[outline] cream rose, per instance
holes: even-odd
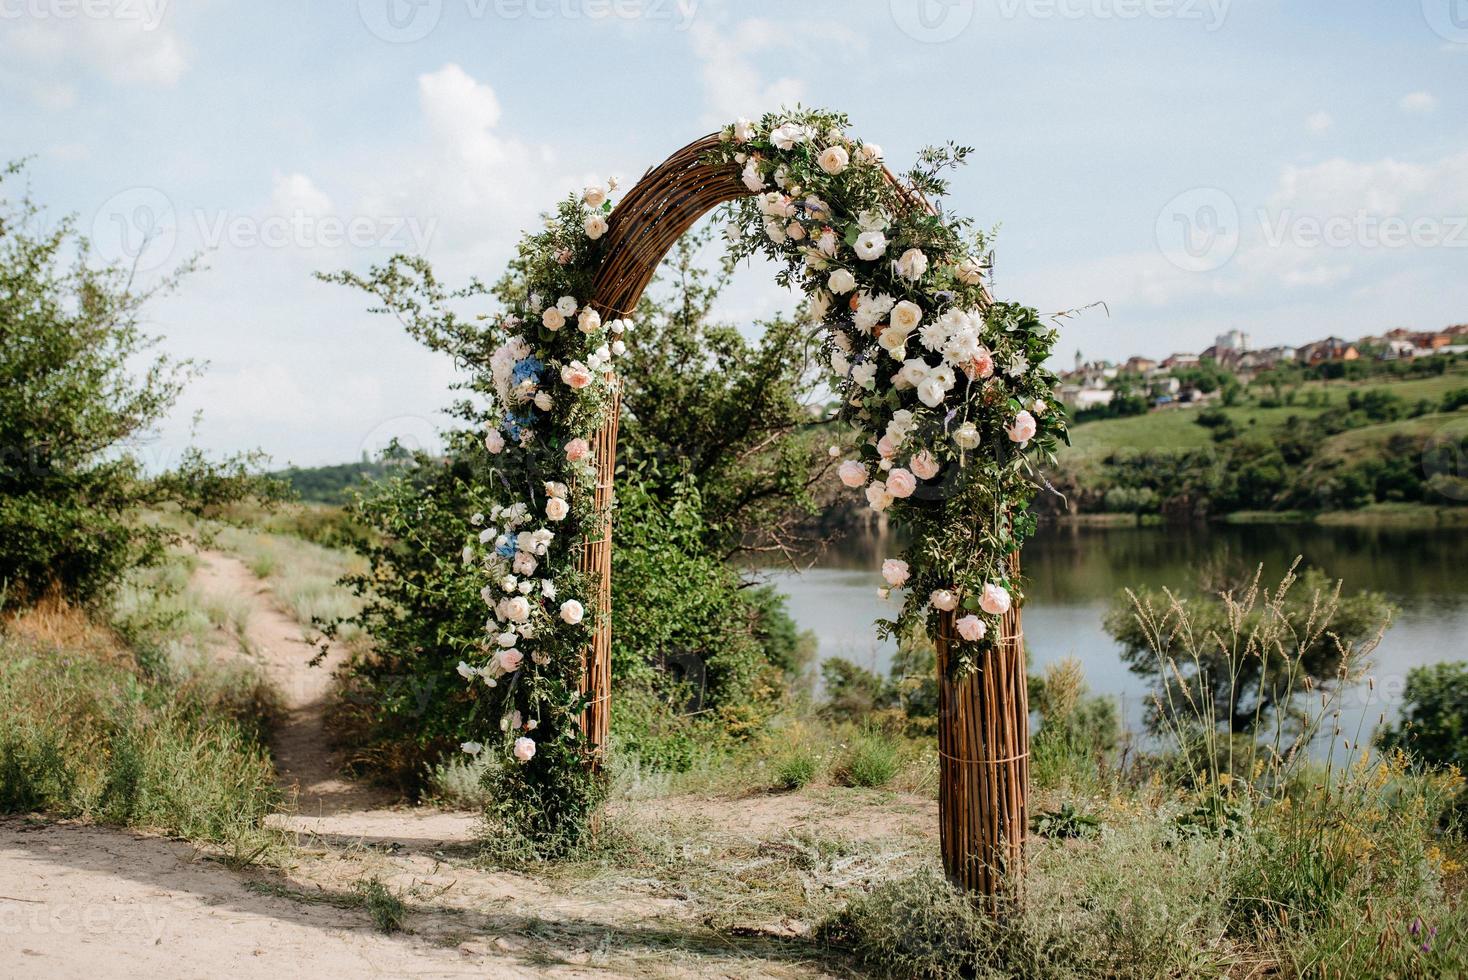
[[[896,260],[895,269],[897,275],[910,281],[916,281],[922,278],[928,267],[928,259],[920,249],[912,248],[907,250]]]
[[[910,575],[910,570],[907,562],[899,559],[886,559],[882,565],[882,576],[889,586],[896,588],[903,586],[907,581]]]
[[[566,318],[557,307],[552,306],[546,308],[542,314],[542,322],[545,327],[552,331],[558,331],[564,326]]]
[[[584,187],[582,197],[584,202],[589,206],[593,208],[600,208],[605,202],[607,198],[607,193],[605,188],[597,183]]]
[[[733,136],[736,141],[741,142],[748,142],[755,136],[755,127],[752,121],[743,117],[739,117],[735,122],[733,128]]]
[[[922,318],[922,309],[917,304],[907,300],[896,303],[890,314],[889,321],[894,326],[907,332],[917,328]]]
[[[547,501],[545,509],[546,515],[549,520],[558,522],[563,520],[569,515],[569,505],[565,499],[560,497],[552,497]]]
[[[955,277],[962,283],[966,285],[977,285],[982,282],[983,268],[978,262],[970,258],[962,261],[955,267]]]
[[[587,306],[578,316],[578,327],[581,332],[588,334],[594,333],[600,329],[602,325],[601,316],[593,309]]]
[[[524,622],[529,618],[530,607],[527,599],[522,596],[514,596],[503,601],[502,607],[505,619],[511,622]]]
[[[907,466],[919,479],[930,480],[937,476],[940,470],[939,464],[932,454],[928,450],[923,450],[911,457]]]
[[[527,763],[536,755],[536,743],[531,739],[527,737],[521,737],[516,739],[513,746],[513,753],[516,759],[522,763]]]
[[[822,170],[833,176],[842,172],[847,166],[849,162],[849,153],[843,146],[833,145],[822,151],[817,159]]]
[[[559,612],[560,618],[569,625],[577,625],[581,623],[584,617],[584,608],[580,602],[570,598],[561,604]]]
[[[592,240],[596,240],[603,236],[608,230],[608,221],[600,214],[592,214],[586,218],[583,224],[583,228],[587,236]]]
[[[854,275],[845,268],[834,270],[828,278],[828,287],[833,294],[840,295],[847,293],[855,289],[857,284]]]
[[[866,495],[870,508],[879,512],[884,510],[890,506],[894,498],[887,491],[884,481],[875,481],[866,487]]]

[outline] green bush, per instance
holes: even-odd
[[[1463,769],[1468,768],[1468,716],[1464,713],[1468,700],[1468,662],[1458,661],[1413,668],[1408,672],[1400,723],[1386,726],[1378,733],[1377,742],[1384,749],[1400,749],[1431,765],[1451,765]]]
[[[797,748],[778,760],[775,766],[774,784],[777,788],[787,790],[796,790],[804,787],[812,782],[820,772],[821,760],[818,755],[808,750]]]
[[[838,782],[849,787],[876,788],[886,785],[896,776],[901,767],[901,747],[895,738],[876,731],[864,731],[852,739],[841,759],[835,773]]]

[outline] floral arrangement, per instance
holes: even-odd
[[[986,237],[936,205],[948,188],[942,172],[963,162],[970,149],[953,145],[925,150],[915,168],[898,181],[884,168],[882,148],[846,135],[846,116],[824,111],[800,111],[739,120],[722,131],[718,159],[739,166],[751,196],[727,205],[727,236],[737,256],[761,252],[782,266],[781,282],[804,290],[810,320],[822,326],[841,415],[854,428],[859,454],[842,462],[837,472],[844,485],[862,491],[872,510],[887,511],[913,535],[905,554],[883,561],[884,598],[900,588],[906,597],[899,617],[879,625],[888,634],[921,622],[936,637],[942,613],[954,613],[956,667],[968,669],[999,637],[999,620],[1023,597],[1009,560],[1035,526],[1026,506],[1035,492],[1034,457],[1050,459],[1066,430],[1065,413],[1049,401],[1057,379],[1044,367],[1057,335],[1031,308],[993,301],[984,286]]]
[[[972,666],[997,639],[999,620],[1022,596],[1008,561],[1034,527],[1025,507],[1033,492],[1032,457],[1052,454],[1065,429],[1064,414],[1047,402],[1056,379],[1042,367],[1056,336],[1031,309],[992,301],[984,287],[984,235],[932,204],[948,189],[942,173],[969,154],[964,146],[930,149],[900,182],[884,169],[881,148],[846,135],[847,119],[838,113],[799,109],[725,127],[711,161],[737,167],[751,195],[724,206],[728,240],[735,258],[761,252],[780,264],[779,282],[804,290],[809,320],[822,326],[841,417],[853,426],[860,451],[837,468],[841,480],[913,532],[907,552],[883,561],[884,593],[906,590],[901,614],[878,628],[888,633],[921,620],[936,634],[942,613],[953,612],[960,666]],[[615,366],[634,327],[628,318],[605,320],[588,304],[612,207],[609,181],[569,198],[519,248],[512,301],[494,320],[491,365],[493,400],[483,446],[496,460],[483,511],[470,516],[474,536],[461,557],[483,573],[486,634],[477,663],[461,662],[457,670],[476,690],[498,737],[463,742],[463,751],[476,755],[497,742],[500,814],[534,838],[574,833],[597,802],[576,720],[587,705],[578,689],[583,652],[595,634],[592,584],[575,568],[582,543],[605,532],[594,504],[593,438],[606,420],[616,386]]]

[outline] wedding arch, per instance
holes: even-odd
[[[847,135],[844,114],[798,109],[738,121],[679,150],[648,173],[613,206],[614,181],[568,198],[518,248],[514,300],[491,323],[494,401],[483,441],[496,466],[462,560],[483,570],[487,617],[482,663],[458,665],[467,683],[478,684],[495,728],[466,733],[465,751],[499,753],[498,815],[531,837],[565,842],[589,827],[600,800],[599,766],[609,730],[611,703],[611,532],[619,407],[616,361],[637,338],[633,312],[664,255],[702,216],[722,207],[735,257],[762,252],[778,264],[778,281],[804,290],[809,321],[823,328],[833,388],[856,445],[837,472],[842,481],[911,532],[905,554],[883,561],[882,574],[901,612],[877,626],[882,635],[925,633],[936,647],[939,678],[940,831],[946,874],[960,887],[993,897],[1019,875],[1027,826],[1028,712],[1020,614],[1019,547],[1034,525],[1028,512],[1033,457],[1050,455],[1065,432],[1064,415],[1048,403],[1055,379],[1043,366],[1056,335],[1031,309],[994,300],[985,285],[986,236],[940,206],[949,168],[962,163],[969,149],[953,145],[925,150],[912,170],[898,178],[884,166],[881,148]]]

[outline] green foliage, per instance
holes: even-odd
[[[403,931],[406,914],[406,907],[399,896],[392,892],[379,878],[373,877],[354,882],[352,889],[354,896],[368,912],[373,921],[374,926],[380,933],[389,934]]]
[[[269,474],[288,485],[299,499],[308,502],[342,506],[351,502],[356,492],[367,490],[370,486],[388,475],[393,462],[364,460],[359,462],[317,467],[291,467]]]
[[[895,738],[883,732],[868,729],[852,738],[835,771],[836,780],[842,785],[865,788],[876,788],[886,785],[896,776],[901,767],[901,746]]]
[[[243,712],[259,710],[258,699],[238,685],[253,683],[244,677],[228,679],[229,690],[210,690],[199,678],[151,676],[128,663],[130,657],[75,612],[42,611],[12,623],[0,640],[0,795],[0,810],[7,812],[45,811],[59,815],[147,828],[225,846],[237,857],[246,857],[270,843],[262,822],[278,801],[273,765],[252,731],[259,718],[246,719]],[[52,640],[60,620],[62,641]]]
[[[1468,702],[1468,662],[1456,661],[1412,668],[1408,673],[1399,723],[1386,726],[1378,733],[1377,742],[1384,750],[1401,749],[1430,765],[1468,768],[1468,716],[1463,711]]]
[[[1032,819],[1033,829],[1039,836],[1054,839],[1075,839],[1092,837],[1100,832],[1102,824],[1098,817],[1090,813],[1078,810],[1072,802],[1067,801],[1059,809],[1041,810]]]
[[[1261,591],[1257,578],[1210,592],[1197,587],[1185,594],[1140,589],[1117,598],[1107,616],[1104,628],[1123,648],[1123,658],[1134,673],[1159,680],[1162,707],[1153,711],[1153,725],[1175,723],[1179,717],[1201,715],[1206,723],[1216,723],[1233,732],[1259,732],[1275,720],[1276,711],[1288,711],[1293,698],[1309,689],[1334,687],[1349,666],[1363,659],[1389,620],[1394,609],[1381,594],[1364,591],[1348,596],[1319,569],[1307,569],[1297,582],[1292,571],[1276,592]]]
[[[167,534],[162,528],[137,520],[142,508],[167,501],[198,509],[253,493],[273,494],[276,488],[250,473],[255,457],[246,455],[211,464],[199,451],[188,452],[175,472],[151,481],[128,446],[164,417],[199,366],[157,353],[158,338],[144,332],[144,309],[150,300],[173,289],[188,265],[150,287],[137,286],[131,269],[96,263],[72,216],[46,227],[41,208],[24,194],[17,201],[0,196],[0,604],[34,601],[52,591],[72,601],[91,602],[114,589],[128,569],[160,559]],[[0,170],[0,195],[23,169],[18,163]]]

